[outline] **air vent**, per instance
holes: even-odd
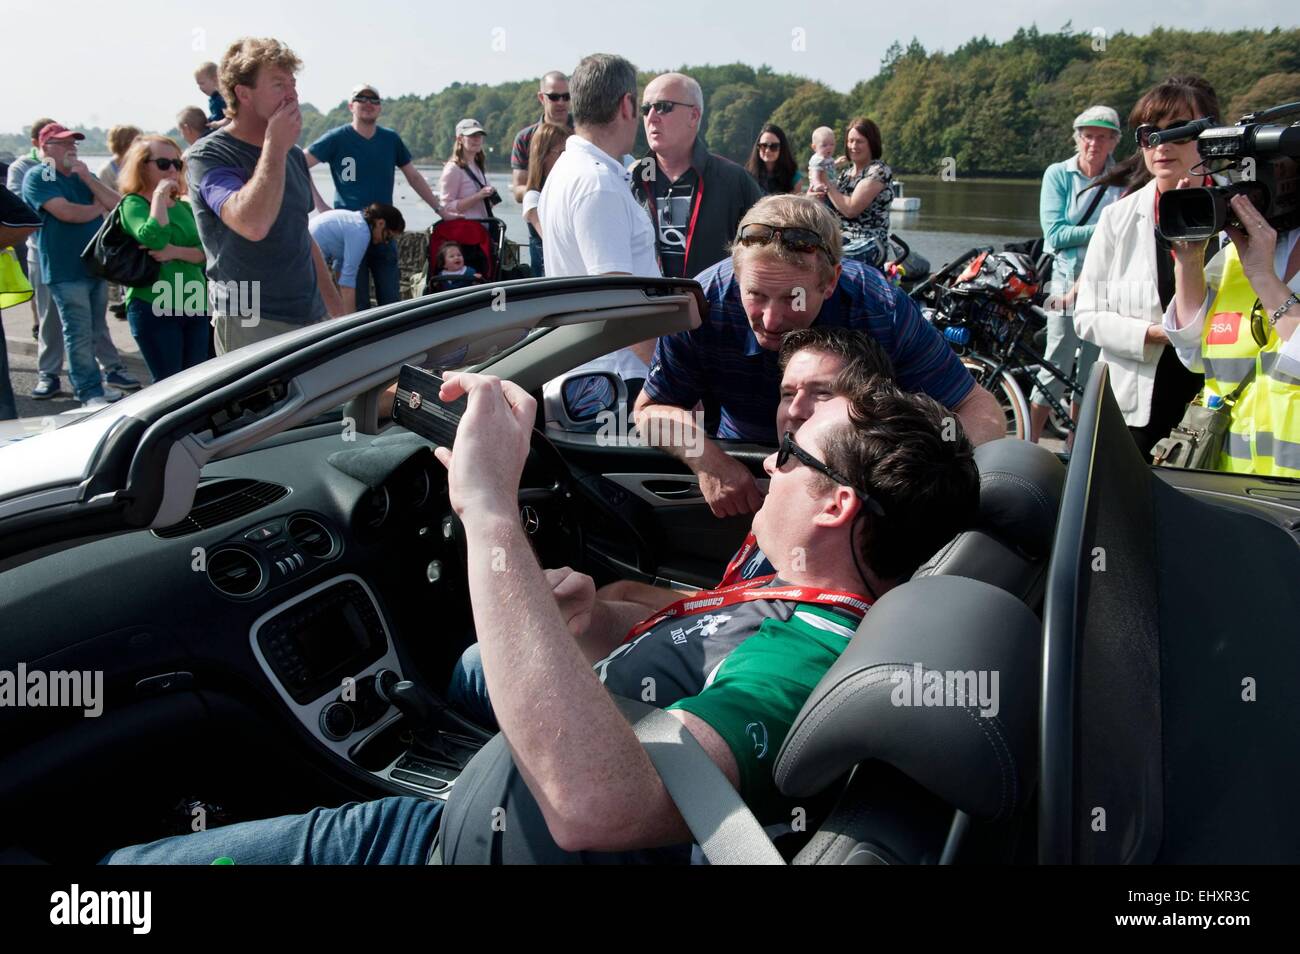
[[[325,559],[331,556],[335,548],[335,541],[331,533],[320,521],[305,515],[296,515],[288,521],[287,527],[290,538],[298,550],[318,559]]]
[[[214,551],[207,559],[207,575],[214,586],[223,593],[235,597],[245,597],[257,591],[261,585],[263,578],[263,572],[259,561],[248,551],[234,547],[224,547]]]
[[[160,538],[171,539],[210,528],[246,515],[282,498],[289,493],[289,489],[281,485],[247,479],[228,479],[201,484],[195,492],[195,503],[188,516],[179,522],[153,531]]]

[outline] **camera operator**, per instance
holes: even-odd
[[[1254,375],[1232,405],[1229,431],[1218,470],[1300,478],[1300,337],[1296,333],[1300,310],[1300,227],[1279,234],[1244,194],[1231,197],[1230,206],[1242,228],[1226,227],[1231,242],[1204,266],[1205,242],[1174,242],[1176,296],[1165,313],[1163,325],[1184,366],[1206,375],[1202,402],[1208,406],[1228,397],[1250,373]],[[1194,184],[1183,179],[1179,189]]]
[[[457,123],[453,156],[445,163],[439,182],[441,214],[446,219],[486,219],[492,217],[491,207],[501,201],[496,188],[488,183],[483,144],[486,131],[477,120],[466,118]]]

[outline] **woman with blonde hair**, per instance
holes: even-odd
[[[557,160],[563,153],[572,130],[557,124],[544,122],[539,124],[532,138],[523,203],[523,217],[528,228],[531,266],[534,278],[544,276],[544,258],[540,219],[537,209],[546,179]]]
[[[452,156],[445,165],[440,178],[439,186],[442,217],[450,219],[486,219],[491,217],[491,205],[500,200],[496,189],[488,183],[483,148],[485,130],[475,119],[463,119],[457,123],[455,143]]]
[[[157,280],[149,285],[128,288],[126,298],[129,327],[155,381],[206,360],[208,353],[207,284],[204,269],[205,257],[193,211],[190,206],[181,148],[170,137],[153,135],[137,138],[128,151],[118,178],[123,197],[119,210],[122,225],[162,266]]]
[[[129,125],[116,125],[107,130],[106,141],[112,157],[97,171],[97,178],[111,189],[118,191],[118,178],[127,152],[133,141],[141,135],[142,131],[137,127]]]

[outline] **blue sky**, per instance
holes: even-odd
[[[929,49],[953,49],[977,34],[1001,41],[1030,23],[1049,33],[1072,21],[1074,29],[1145,33],[1155,25],[1193,29],[1286,28],[1300,25],[1300,5],[1291,0],[1239,0],[1235,2],[1102,0],[1088,4],[1051,0],[874,3],[839,0],[695,0],[691,2],[489,2],[418,3],[411,0],[318,0],[314,2],[155,0],[65,0],[0,0],[0,23],[22,25],[23,42],[6,44],[7,95],[0,97],[0,132],[17,132],[39,114],[49,114],[63,122],[106,126],[119,121],[157,129],[169,128],[179,107],[202,102],[190,74],[202,59],[218,59],[227,42],[241,35],[274,35],[288,42],[306,63],[299,80],[302,99],[325,110],[343,100],[354,82],[374,82],[386,97],[434,92],[455,81],[491,83],[534,76],[554,67],[568,71],[586,52],[619,52],[643,69],[668,69],[684,64],[742,62],[807,75],[842,91],[876,72],[888,44],[916,37]]]

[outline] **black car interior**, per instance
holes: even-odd
[[[787,794],[822,793],[834,808],[780,848],[795,863],[893,863],[1165,860],[1271,851],[1290,857],[1278,778],[1295,781],[1296,722],[1279,718],[1285,692],[1270,681],[1298,671],[1292,627],[1297,596],[1248,588],[1256,561],[1296,569],[1296,522],[1286,529],[1291,503],[1245,493],[1225,503],[1259,515],[1247,520],[1154,474],[1132,453],[1100,367],[1092,381],[1070,468],[1042,447],[1006,439],[977,449],[981,486],[980,519],[869,612],[852,643],[808,701],[776,764],[778,783]],[[92,861],[114,847],[215,825],[396,793],[446,799],[461,769],[489,736],[442,701],[452,665],[473,638],[461,528],[448,503],[445,473],[426,443],[398,428],[345,440],[333,420],[284,432],[233,457],[206,465],[191,512],[169,527],[108,535],[3,571],[5,628],[0,667],[104,672],[103,711],[0,708],[0,860]],[[544,566],[572,564],[604,583],[622,577],[711,586],[744,536],[748,519],[716,520],[690,492],[682,464],[651,448],[603,447],[589,434],[558,433],[540,420],[520,492],[521,516]],[[998,672],[998,712],[890,704],[899,673]],[[1240,770],[1206,787],[1191,777],[1207,754]],[[766,448],[734,444],[728,450],[759,475]],[[1086,806],[1106,806],[1108,837],[1090,838]],[[1224,804],[1241,808],[1230,832],[1212,822]],[[1246,677],[1259,683],[1259,703],[1240,702]],[[1215,587],[1182,584],[1213,567]],[[1104,548],[1105,572],[1091,570],[1095,547]]]

